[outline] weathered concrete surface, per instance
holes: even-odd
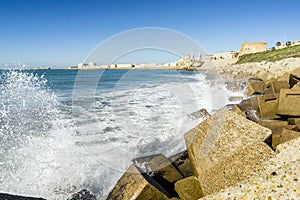
[[[278,99],[277,114],[280,115],[291,116],[295,116],[300,117],[300,105],[299,107],[300,101],[300,90],[290,89],[282,89],[280,93],[279,100]]]
[[[258,104],[256,97],[252,97],[247,99],[246,99],[242,101],[239,103],[239,107],[242,111],[246,111],[253,110],[259,111]]]
[[[172,164],[183,176],[184,177],[188,177],[193,175],[191,164],[189,159],[187,151],[184,151],[171,157],[169,159]]]
[[[271,128],[275,126],[275,127],[282,126],[287,126],[289,125],[288,121],[274,120],[269,120],[267,121],[261,121],[257,122],[258,124],[267,128]]]
[[[272,133],[272,147],[275,149],[280,144],[296,138],[300,136],[300,132],[286,129],[284,128],[280,128],[278,129]]]
[[[277,146],[277,155],[273,158],[266,162],[265,166],[264,171],[253,176],[246,180],[241,182],[236,186],[227,188],[216,194],[210,195],[203,198],[203,200],[214,199],[295,199],[295,200],[300,198],[300,166],[300,139],[299,137]]]
[[[269,94],[271,95],[258,96],[257,99],[261,119],[276,119],[280,118],[280,116],[276,114],[277,108],[278,99],[279,95],[277,94]]]
[[[273,81],[269,81],[267,84],[266,82],[264,94],[272,94],[279,93],[281,89],[289,89],[290,87],[289,83],[286,81],[280,81],[277,80]]]
[[[175,184],[175,189],[179,196],[181,200],[197,200],[202,197],[204,196],[202,191],[201,188],[200,184],[198,180],[195,176],[191,176],[178,181]]]
[[[298,83],[299,81],[300,83],[300,68],[298,68],[294,70],[290,73],[289,83],[291,87],[292,87]]]
[[[255,81],[251,82],[247,85],[246,90],[245,92],[247,96],[251,96],[257,94],[263,94],[265,90],[265,83],[262,81]]]
[[[246,117],[246,114],[244,110],[243,112],[239,106],[235,104],[235,106],[234,104],[232,108],[231,109],[232,111],[244,117]]]
[[[225,110],[221,110],[209,118],[190,131],[185,134],[185,140],[194,175],[198,177],[198,176],[219,163],[223,162],[230,157],[242,150],[246,146],[250,145],[258,141],[263,141],[271,134],[271,130],[270,130],[242,117],[234,112]]]
[[[219,163],[213,167],[200,174],[198,178],[203,192],[206,196],[217,192],[227,187],[236,185],[238,183],[248,178],[256,172],[262,171],[266,161],[275,156],[275,152],[268,146],[262,142],[258,142],[245,146],[242,150],[223,161]]]
[[[145,157],[138,158],[133,160],[136,163],[143,163],[143,167],[145,168],[145,173],[154,173],[154,175],[158,176],[171,183],[181,179],[184,177],[181,174],[164,155],[160,154],[156,154],[158,155],[153,155]]]
[[[159,191],[159,190],[149,183],[134,165],[131,165],[128,169],[123,175],[110,193],[107,199],[108,200],[135,200],[153,199],[165,200],[169,198]]]

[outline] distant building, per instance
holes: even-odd
[[[275,49],[280,49],[287,48],[288,47],[287,42],[283,42],[282,44],[281,42],[279,46],[275,46]],[[290,44],[290,46],[293,46],[300,45],[300,40],[295,40],[297,41],[292,41]]]
[[[267,50],[267,43],[265,42],[243,42],[240,49],[239,53],[239,57],[240,56],[247,54],[250,54],[259,52],[263,52]]]
[[[223,53],[211,54],[207,54],[205,58],[207,60],[216,60],[229,59],[233,59],[237,58],[238,54],[238,52],[221,52]]]

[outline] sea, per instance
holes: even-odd
[[[208,78],[205,71],[195,72],[164,70],[86,70],[82,71],[70,70],[30,70],[2,69],[0,75],[0,192],[56,200],[66,199],[83,188],[96,195],[98,199],[105,199],[118,180],[135,158],[156,154],[173,155],[184,150],[185,146],[183,134],[204,120],[195,116],[191,113],[203,108],[212,113],[217,109],[229,103],[228,98],[235,92],[228,90],[218,77]]]

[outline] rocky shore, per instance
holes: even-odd
[[[187,150],[168,158],[161,154],[133,159],[131,164],[107,197],[108,200],[114,200],[175,199],[189,200],[210,199],[300,199],[300,98],[300,58],[290,58],[272,63],[262,62],[236,65],[218,66],[219,70],[227,85],[233,89],[237,87],[242,89],[241,82],[246,82],[247,86],[244,91],[247,98],[236,104],[226,106],[210,115],[204,108],[193,114],[206,119],[184,135]],[[88,191],[83,190],[70,197],[70,200],[93,200],[97,198]],[[20,199],[19,197],[0,193],[0,197],[11,199]],[[25,199],[36,199],[30,198],[21,197]]]
[[[186,151],[167,159],[164,155],[154,155],[149,157],[135,159],[132,164],[120,179],[109,195],[107,199],[181,199],[185,200],[204,199],[300,199],[300,193],[300,136],[300,67],[300,58],[290,58],[273,63],[250,63],[238,65],[232,65],[225,67],[220,67],[221,74],[225,77],[227,82],[247,81],[247,87],[245,91],[248,98],[235,105],[229,105],[210,116],[207,112],[203,111],[206,120],[185,134]]]

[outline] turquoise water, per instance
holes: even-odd
[[[1,70],[0,75],[0,140],[0,192],[43,197],[49,199],[65,199],[71,194],[81,189],[85,188],[97,195],[99,199],[104,199],[122,174],[130,164],[132,159],[137,157],[160,153],[170,156],[184,149],[183,134],[202,120],[191,118],[189,114],[205,106],[210,112],[213,108],[213,96],[209,84],[202,73],[156,70],[148,71],[144,70],[124,71],[126,70],[86,71],[54,70],[46,71],[23,71]]]

